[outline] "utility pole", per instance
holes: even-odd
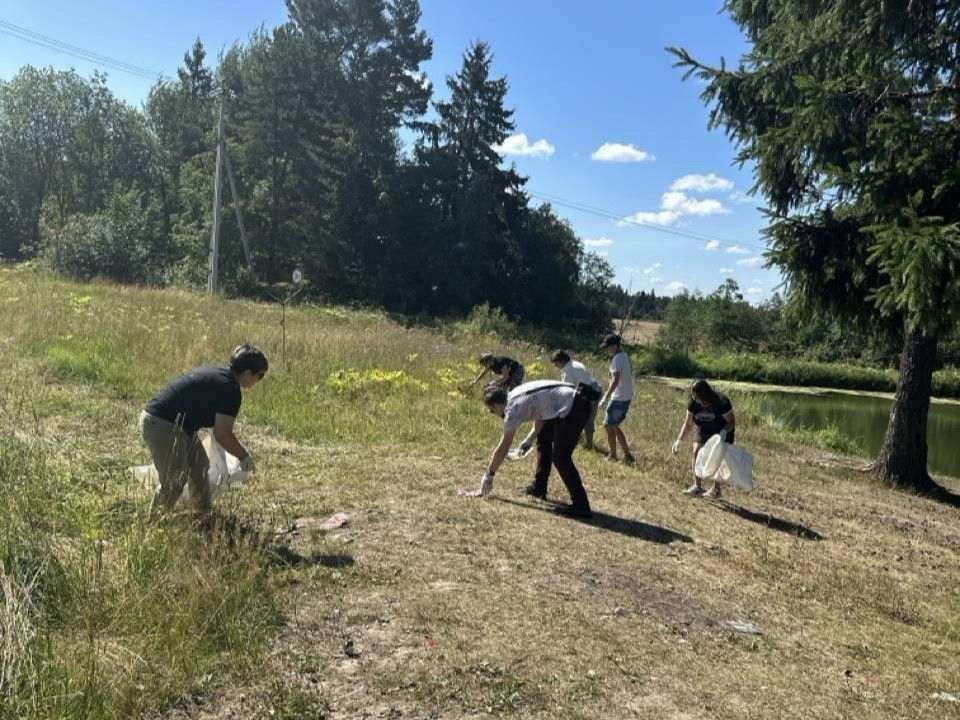
[[[221,209],[223,172],[225,167],[240,232],[246,260],[249,270],[253,273],[253,265],[251,252],[243,221],[240,199],[237,190],[231,162],[224,135],[224,101],[221,95],[219,113],[213,211],[213,218],[210,249],[208,289],[211,294],[215,294],[218,290],[219,252],[220,248],[220,213]]]
[[[223,151],[224,151],[223,138],[224,121],[223,116],[223,98],[221,97],[219,112],[217,149],[216,158],[216,169],[214,189],[213,216],[210,250],[208,285],[208,291],[212,294],[216,294],[218,289],[219,252],[220,238],[220,213],[221,207]]]

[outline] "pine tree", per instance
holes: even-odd
[[[884,443],[874,467],[881,478],[900,486],[943,495],[928,474],[926,428],[938,335],[954,327],[960,314],[960,101],[960,3],[955,0],[835,0],[831,2],[728,0],[725,7],[753,46],[736,69],[706,66],[681,49],[671,49],[681,66],[707,83],[702,99],[711,106],[710,125],[724,128],[739,148],[738,161],[755,166],[756,187],[770,202],[767,258],[784,273],[790,302],[810,316],[821,314],[903,332],[899,380]]]

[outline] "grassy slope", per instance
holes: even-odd
[[[684,411],[679,392],[663,384],[641,382],[627,428],[639,462],[634,469],[581,452],[577,457],[599,519],[593,525],[561,520],[509,492],[532,472],[531,461],[503,467],[494,499],[473,502],[456,497],[457,487],[476,484],[500,430],[476,398],[463,398],[454,388],[474,370],[470,358],[486,347],[515,353],[536,370],[534,350],[473,339],[455,341],[433,331],[400,328],[380,316],[319,308],[288,312],[287,372],[279,366],[279,310],[269,306],[213,300],[185,293],[70,285],[19,268],[0,271],[0,334],[4,359],[3,416],[40,429],[48,463],[64,456],[85,482],[86,502],[102,508],[105,497],[123,497],[121,468],[147,457],[136,436],[135,417],[144,400],[174,373],[198,363],[221,361],[240,340],[258,342],[275,361],[270,376],[245,400],[241,431],[259,458],[256,484],[230,494],[226,504],[249,528],[270,528],[265,557],[285,559],[287,569],[273,563],[244,598],[267,609],[244,615],[242,607],[216,617],[198,601],[196,612],[210,621],[197,635],[228,636],[220,621],[249,629],[255,663],[258,637],[269,630],[270,594],[279,589],[288,617],[259,671],[251,673],[237,642],[156,650],[151,662],[203,652],[204,664],[158,679],[121,648],[145,646],[133,607],[119,603],[102,642],[88,651],[108,669],[127,668],[140,679],[118,684],[103,716],[133,715],[183,692],[170,717],[457,717],[495,715],[547,718],[958,717],[959,706],[930,699],[935,691],[960,692],[959,511],[878,487],[850,468],[851,461],[793,445],[782,431],[741,412],[737,437],[756,454],[757,491],[718,503],[681,498],[689,464],[667,453]],[[125,560],[158,544],[140,524],[134,500],[110,504],[114,525],[98,521],[102,534],[128,539],[116,553]],[[224,559],[199,557],[190,572],[223,594],[231,585],[213,582]],[[351,524],[330,537],[316,526],[332,511],[350,512]],[[730,633],[720,624],[727,619],[749,619],[765,631],[758,637]],[[66,645],[86,627],[68,622],[53,635]]]

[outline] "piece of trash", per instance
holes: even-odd
[[[356,648],[352,639],[347,639],[344,643],[344,652],[347,657],[354,658],[358,657],[360,653]]]
[[[479,489],[459,488],[458,495],[462,497],[480,497],[482,493]]]
[[[931,698],[935,700],[960,704],[960,696],[955,695],[945,692],[941,692],[932,693]]]
[[[526,448],[519,447],[510,449],[507,454],[507,458],[511,460],[521,460],[528,456],[532,451],[532,445]]]
[[[426,644],[430,647],[436,647],[438,644],[438,640],[434,638],[426,638]]]
[[[345,513],[336,513],[325,520],[320,526],[320,530],[332,530],[344,526],[349,520],[349,516]]]
[[[738,620],[727,620],[721,624],[737,632],[755,635],[761,635],[763,634],[761,629],[752,623]]]

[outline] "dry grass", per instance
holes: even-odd
[[[630,320],[626,328],[623,332],[624,339],[628,344],[642,346],[647,346],[652,345],[663,323],[655,321]],[[614,320],[613,325],[615,328],[620,326],[621,320]]]
[[[260,672],[215,676],[165,714],[169,718],[452,718],[509,716],[529,718],[960,718],[960,705],[931,697],[938,692],[960,694],[960,511],[882,487],[852,469],[853,460],[791,445],[786,434],[751,416],[738,417],[738,439],[756,454],[757,490],[718,502],[683,498],[678,492],[688,484],[689,459],[669,456],[669,446],[684,415],[680,391],[659,383],[641,382],[625,428],[639,461],[635,467],[606,463],[596,454],[579,451],[577,459],[598,518],[585,524],[547,513],[551,503],[529,502],[511,491],[530,479],[532,459],[507,465],[498,474],[496,496],[484,501],[458,498],[458,487],[477,484],[500,429],[476,398],[462,398],[439,377],[469,374],[468,359],[492,339],[461,345],[434,331],[400,328],[373,314],[357,317],[319,308],[295,311],[288,373],[275,372],[245,401],[243,430],[262,468],[255,484],[231,493],[226,503],[271,521],[276,539],[271,583],[283,591],[289,618]],[[177,366],[216,358],[227,345],[248,337],[270,347],[278,337],[267,321],[272,309],[246,304],[217,304],[195,296],[95,288],[103,305],[141,307],[145,325],[160,302],[180,323],[187,312],[200,313],[194,330],[176,330],[160,359],[108,321],[92,320],[128,360],[86,382],[62,374],[63,401],[40,413],[36,421],[107,465],[143,457],[132,422],[140,401]],[[345,393],[325,384],[330,373],[350,368],[403,370],[430,388],[369,386]],[[7,329],[7,344],[50,358],[35,319]],[[91,413],[125,443],[123,460],[83,433]],[[347,527],[325,534],[318,524],[336,510],[351,514]],[[760,636],[737,634],[723,624],[737,618],[760,626]],[[38,277],[47,298],[80,289]],[[48,311],[47,327],[62,337],[60,313]],[[561,482],[553,479],[550,497],[565,500]],[[506,347],[530,364],[531,348]],[[590,362],[600,378],[606,362]]]

